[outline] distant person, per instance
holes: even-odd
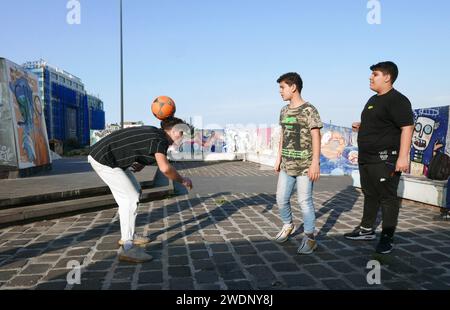
[[[382,230],[380,239],[376,249],[377,253],[386,254],[391,252],[393,248],[393,239],[398,221],[400,202],[397,196],[397,191],[401,173],[409,170],[409,157],[414,124],[414,117],[410,100],[392,87],[398,76],[398,68],[393,62],[387,61],[371,66],[370,87],[377,94],[370,98],[365,106],[361,115],[361,123],[357,122],[352,125],[353,130],[358,132],[359,157],[358,157],[361,187],[364,195],[364,205],[362,221],[352,232],[344,234],[345,238],[352,240],[374,240],[376,236],[374,226],[380,206],[382,213]]]
[[[278,242],[285,242],[295,230],[295,226],[292,220],[292,211],[290,201],[293,190],[297,188],[298,201],[303,214],[304,228],[304,236],[297,252],[301,254],[310,254],[318,247],[315,238],[315,213],[312,196],[314,182],[320,178],[320,149],[321,145],[320,130],[323,126],[317,109],[301,97],[303,82],[298,73],[288,73],[281,76],[278,80],[281,96],[284,101],[289,101],[289,104],[283,107],[280,114],[280,123],[282,130],[277,160],[274,168],[279,174],[276,197],[282,221],[284,225],[274,240]]]
[[[149,237],[135,235],[135,222],[137,214],[137,209],[141,193],[141,186],[132,173],[140,171],[146,166],[157,164],[161,172],[170,179],[180,183],[189,189],[193,189],[191,179],[180,176],[176,170],[168,161],[166,156],[169,145],[173,144],[177,145],[182,140],[183,132],[178,125],[186,125],[182,120],[172,117],[161,122],[161,129],[151,126],[134,127],[115,131],[98,142],[92,147],[88,160],[95,171],[110,189],[119,207],[119,213],[121,233],[119,260],[137,263],[141,263],[153,259],[140,246],[150,242]]]

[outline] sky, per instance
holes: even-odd
[[[415,108],[450,105],[450,0],[380,0],[381,24],[368,24],[367,17],[371,10],[366,0],[164,0],[123,0],[124,54],[124,121],[142,121],[146,124],[158,125],[150,110],[151,101],[159,95],[168,95],[176,101],[177,116],[184,119],[194,118],[204,128],[218,128],[229,125],[260,126],[276,124],[284,103],[279,96],[277,78],[284,73],[294,71],[301,75],[304,81],[303,98],[317,107],[324,122],[349,127],[353,121],[359,121],[362,108],[373,93],[369,88],[370,65],[387,59],[396,62],[400,72],[395,88],[407,96]],[[88,92],[99,96],[104,102],[107,123],[120,122],[120,79],[119,0],[78,0],[81,5],[81,24],[67,24],[68,0],[0,0],[0,56],[19,64],[40,58],[81,78]]]

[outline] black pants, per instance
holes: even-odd
[[[364,195],[364,205],[362,221],[360,225],[364,228],[373,228],[380,206],[382,211],[382,232],[392,237],[395,231],[397,225],[400,205],[400,201],[397,195],[397,191],[400,178],[400,173],[395,173],[395,164],[384,162],[373,164],[360,164],[359,166],[361,187]]]

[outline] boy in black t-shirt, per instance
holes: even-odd
[[[169,145],[173,144],[177,145],[182,139],[183,131],[180,125],[187,125],[180,119],[173,117],[161,122],[161,129],[150,126],[146,126],[122,129],[114,132],[101,140],[92,147],[88,160],[94,170],[110,189],[119,207],[119,216],[121,232],[121,239],[118,243],[122,246],[119,251],[119,260],[137,263],[141,263],[153,259],[140,247],[150,242],[149,238],[145,236],[139,236],[135,234],[135,223],[141,190],[140,185],[132,173],[140,171],[147,165],[157,164],[161,172],[170,179],[178,182],[190,189],[192,188],[192,180],[180,176],[177,171],[168,161],[166,156]]]
[[[401,172],[407,172],[409,168],[409,155],[413,130],[414,118],[410,100],[392,87],[398,75],[398,68],[394,63],[387,61],[371,66],[370,89],[378,93],[369,99],[361,115],[361,123],[352,123],[353,130],[358,132],[359,162],[359,167],[361,186],[364,196],[364,206],[362,222],[352,232],[344,234],[345,238],[353,240],[372,240],[376,238],[374,227],[379,207],[382,211],[382,230],[381,237],[376,249],[377,253],[385,254],[391,252],[393,247],[393,237],[397,225],[400,205],[397,193]]]

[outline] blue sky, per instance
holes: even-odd
[[[368,86],[369,66],[381,60],[393,60],[399,65],[400,73],[396,88],[410,98],[414,108],[450,105],[450,2],[446,0],[421,1],[401,0],[381,0],[381,25],[368,25],[366,18],[368,11],[366,0],[318,0],[314,1],[292,0],[279,1],[259,0],[124,0],[125,120],[142,121],[147,124],[158,124],[150,112],[150,105],[153,98],[159,95],[170,95],[177,103],[177,116],[184,118],[202,116],[204,127],[215,127],[230,124],[276,124],[283,103],[279,95],[276,80],[281,74],[291,71],[299,72],[304,80],[303,96],[317,107],[324,121],[346,126],[359,119],[362,107],[372,94]],[[119,15],[118,0],[81,0],[81,25],[69,25],[66,21],[66,0],[0,0],[0,18],[1,28],[0,55],[18,63],[41,58],[80,77],[89,92],[100,95],[105,104],[107,122],[120,122]]]

